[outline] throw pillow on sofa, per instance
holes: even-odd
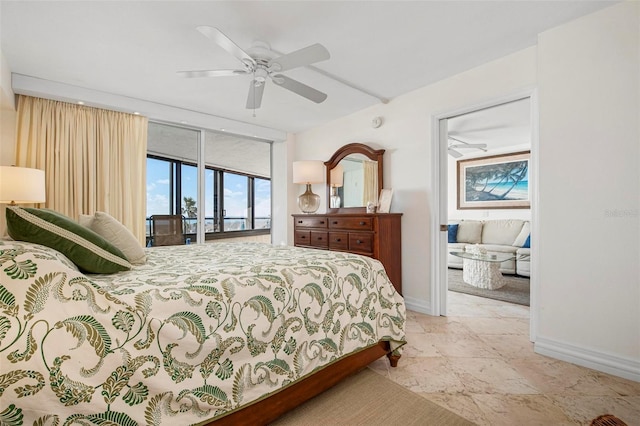
[[[530,233],[530,222],[526,221],[523,225],[521,230],[518,235],[515,239],[512,245],[516,247],[523,247],[525,241],[529,235]]]
[[[459,225],[457,224],[449,224],[448,227],[448,243],[456,243],[457,241],[457,234]]]
[[[482,230],[483,224],[481,221],[471,220],[462,220],[458,225],[457,242],[463,243],[476,244],[480,244],[482,241]]]

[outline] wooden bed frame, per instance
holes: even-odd
[[[279,391],[270,397],[258,401],[207,424],[207,426],[232,425],[265,425],[273,421],[285,413],[332,387],[347,377],[358,372],[377,359],[385,355],[389,358],[392,367],[396,367],[400,356],[392,354],[389,342],[382,341],[377,344],[348,356],[328,366],[306,378]]]

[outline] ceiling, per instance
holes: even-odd
[[[557,1],[216,1],[43,1],[1,1],[0,8],[2,53],[13,73],[122,96],[126,99],[143,100],[289,132],[303,131],[403,94],[519,50],[534,45],[540,32],[612,4],[608,1]],[[240,68],[240,62],[195,29],[200,25],[217,27],[245,51],[257,40],[269,43],[274,51],[285,54],[319,42],[331,53],[331,59],[313,64],[316,69],[298,68],[283,73],[288,76],[326,93],[328,99],[318,105],[267,81],[261,108],[254,112],[245,108],[250,76],[185,79],[176,75],[179,70]],[[358,90],[337,80],[349,83],[364,90]]]
[[[475,111],[454,117],[447,120],[447,131],[449,138],[449,145],[457,145],[456,151],[465,156],[504,151],[516,146],[525,149],[530,147],[532,135],[531,120],[531,104],[530,97]],[[466,144],[486,144],[485,150],[461,148],[458,146]]]

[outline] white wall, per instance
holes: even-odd
[[[385,105],[380,104],[314,129],[296,135],[295,160],[328,160],[335,151],[344,144],[355,142],[365,143],[377,149],[384,148],[384,187],[394,189],[391,211],[403,213],[402,228],[403,294],[410,309],[430,313],[430,276],[431,270],[429,249],[431,236],[429,227],[432,209],[430,204],[433,188],[431,168],[432,163],[431,118],[441,112],[499,97],[533,86],[536,81],[536,48],[532,47],[399,97]],[[322,196],[322,212],[326,205],[324,185],[314,185],[313,191]],[[382,115],[384,123],[379,129],[371,128],[371,118]],[[293,199],[302,192],[301,188],[290,193]]]
[[[566,359],[601,357],[594,366],[605,371],[619,369],[640,381],[640,130],[640,3],[628,2],[605,9],[539,35],[538,63],[539,67],[539,151],[540,177],[539,240],[532,247],[538,246],[540,288],[537,296],[539,316],[537,351]]]

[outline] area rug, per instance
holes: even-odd
[[[276,426],[301,425],[344,426],[363,425],[409,425],[466,426],[475,424],[411,391],[371,370],[366,368],[278,419],[272,425]]]
[[[523,305],[530,306],[530,282],[529,278],[525,277],[507,275],[503,276],[507,284],[499,289],[491,290],[478,288],[465,283],[462,278],[462,270],[456,269],[448,269],[448,288],[449,290],[473,295]]]

